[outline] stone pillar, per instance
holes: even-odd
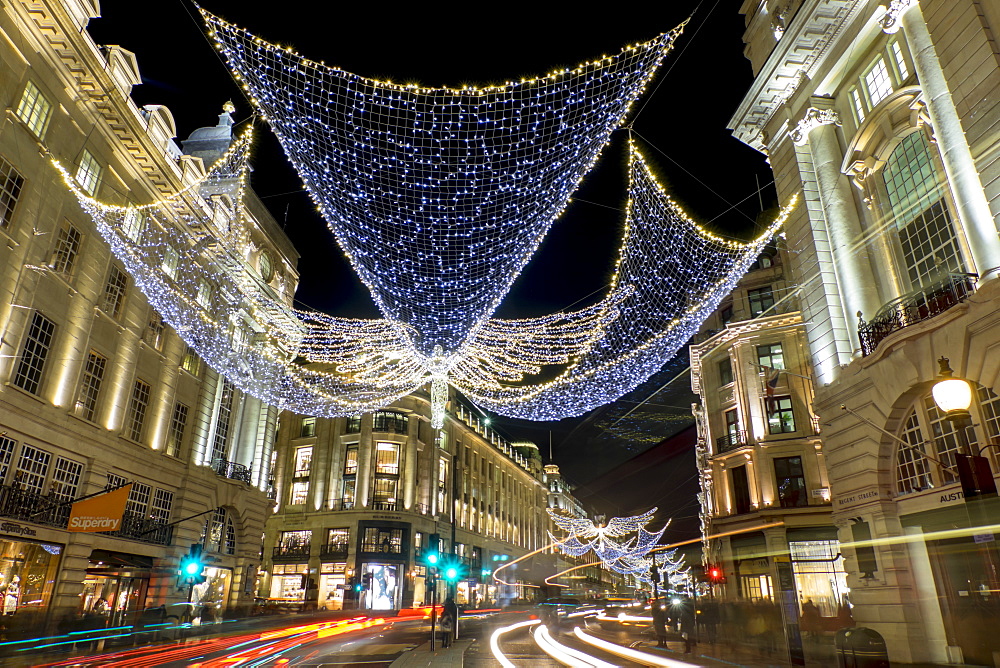
[[[358,466],[356,478],[356,505],[360,508],[368,507],[371,496],[373,445],[373,414],[367,413],[362,416],[360,439],[358,445]]]
[[[409,416],[407,437],[402,454],[402,495],[404,510],[415,510],[416,497],[417,441],[418,443],[419,416],[415,413]]]
[[[863,235],[851,185],[841,169],[844,155],[837,134],[836,126],[840,124],[839,115],[833,109],[810,107],[791,133],[793,142],[800,145],[808,142],[819,196],[824,215],[838,283],[847,322],[856,324],[848,328],[852,350],[860,349],[856,325],[859,312],[870,319],[880,306],[876,280],[868,257],[858,246]]]
[[[975,266],[982,282],[995,278],[1000,267],[1000,237],[987,200],[981,179],[935,49],[919,6],[916,0],[894,0],[883,21],[883,29],[888,33],[895,33],[902,27],[910,48],[917,76],[922,89],[945,171],[954,199],[957,216],[966,234]]]

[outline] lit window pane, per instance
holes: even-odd
[[[873,66],[864,77],[864,81],[868,91],[870,100],[873,107],[877,105],[892,93],[893,87],[885,61],[882,57],[879,57]]]

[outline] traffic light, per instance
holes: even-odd
[[[440,538],[439,534],[431,534],[429,537],[427,549],[424,558],[425,564],[430,568],[437,568],[440,564],[441,560],[440,551]]]
[[[725,584],[726,580],[724,571],[719,565],[710,565],[707,569],[708,581],[713,584]]]
[[[205,564],[202,556],[203,546],[200,544],[192,544],[189,549],[189,552],[181,557],[178,574],[189,584],[200,584],[205,582],[206,578],[204,574]]]
[[[465,576],[466,569],[459,559],[453,558],[442,564],[442,577],[449,583],[454,583],[461,579]]]

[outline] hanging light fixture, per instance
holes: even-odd
[[[946,419],[953,421],[966,419],[970,417],[969,407],[972,401],[972,389],[970,383],[964,379],[953,377],[953,371],[950,367],[950,360],[942,356],[938,361],[940,366],[939,373],[939,379],[932,388],[932,394],[938,408],[943,412]]]

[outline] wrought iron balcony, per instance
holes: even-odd
[[[329,502],[328,509],[333,512],[351,510],[355,509],[355,501],[352,499],[334,499]]]
[[[716,454],[721,453],[736,449],[747,445],[746,432],[742,429],[726,435],[716,438]]]
[[[424,504],[416,504],[414,508],[415,512],[422,515],[430,515],[430,507],[428,504]]]
[[[322,546],[321,551],[321,557],[346,557],[349,550],[349,543],[346,541],[337,541],[339,542],[328,543]]]
[[[863,356],[868,356],[875,352],[880,342],[892,333],[940,314],[966,299],[974,290],[975,274],[950,274],[944,279],[926,287],[893,300],[882,306],[872,319],[866,323],[863,319],[859,319],[858,331]]]
[[[107,535],[161,545],[167,545],[171,543],[173,527],[161,521],[154,520],[139,514],[126,511],[123,515],[121,527],[117,532],[101,532]]]
[[[397,511],[398,502],[394,501],[378,500],[376,499],[371,506],[373,510],[380,511]]]
[[[272,558],[279,558],[308,557],[310,553],[310,543],[295,543],[275,546],[272,551]]]
[[[212,469],[219,475],[226,478],[239,481],[251,485],[251,472],[249,467],[235,462],[230,462],[221,458],[213,459],[212,465]]]

